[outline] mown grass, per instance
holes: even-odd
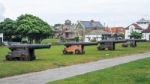
[[[120,44],[118,44],[115,51],[97,51],[96,46],[89,46],[85,47],[85,49],[86,53],[83,55],[64,55],[63,56],[62,51],[64,47],[65,46],[52,46],[52,48],[50,49],[46,49],[36,50],[36,52],[37,60],[31,61],[5,61],[5,56],[9,50],[5,47],[0,47],[0,78],[8,76],[11,76],[26,73],[35,72],[52,68],[61,67],[75,64],[82,63],[99,60],[100,59],[110,58],[115,57],[128,55],[138,53],[142,53],[150,50],[150,43],[146,42],[147,43],[138,43],[138,47],[136,48],[122,48]]]
[[[139,61],[132,62],[125,64],[124,64],[110,68],[96,71],[95,72],[91,72],[86,74],[77,76],[62,80],[51,82],[47,84],[150,84],[150,58],[146,58],[148,59],[137,60]]]
[[[42,40],[41,44],[42,43],[43,44],[47,44],[51,43],[52,45],[56,45],[59,40],[60,39],[56,39],[52,38],[54,39],[46,39]]]

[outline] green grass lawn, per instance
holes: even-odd
[[[139,61],[132,62],[125,64],[124,64],[110,68],[96,71],[94,72],[92,72],[85,74],[77,76],[62,80],[60,80],[48,83],[49,84],[150,84],[150,58],[146,58],[148,59],[137,60]]]
[[[59,40],[60,39],[56,39],[52,38],[54,39],[46,39],[42,40],[41,44],[42,43],[43,44],[47,44],[51,43],[52,45],[56,45],[56,44]]]
[[[66,66],[75,64],[88,62],[91,61],[95,61],[101,59],[110,58],[115,57],[128,55],[138,53],[142,53],[150,50],[150,43],[146,42],[147,43],[138,43],[138,47],[136,48],[122,48],[120,44],[118,44],[115,51],[97,51],[96,46],[89,46],[85,47],[85,51],[86,51],[85,55],[64,55],[63,56],[62,51],[64,47],[65,46],[52,46],[52,48],[50,49],[36,50],[37,60],[31,61],[5,61],[5,56],[9,50],[5,47],[0,47],[0,78],[8,76],[11,76],[19,74],[34,72],[48,69],[53,68]]]

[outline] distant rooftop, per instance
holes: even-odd
[[[138,24],[134,23],[130,25],[126,28],[124,29],[129,29],[129,28],[131,25],[135,27],[135,28],[139,30],[143,30],[142,27],[141,28]]]
[[[81,25],[82,26],[85,28],[104,28],[102,24],[98,21],[90,20],[92,21],[79,21],[79,22]]]
[[[145,18],[141,18],[141,19],[136,22],[136,23],[141,24],[146,23],[150,23],[150,20],[146,20]]]

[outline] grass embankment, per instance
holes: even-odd
[[[91,61],[93,61],[101,59],[110,58],[114,57],[123,56],[131,54],[140,53],[145,52],[150,50],[150,43],[146,42],[148,43],[138,43],[138,47],[136,48],[129,48],[131,47],[126,48],[122,48],[120,44],[118,44],[115,51],[97,51],[96,46],[86,46],[85,49],[86,53],[83,55],[64,55],[63,56],[62,51],[64,47],[65,46],[52,46],[52,48],[50,49],[36,50],[36,52],[37,60],[31,61],[5,61],[5,56],[9,50],[5,47],[0,47],[0,78],[8,76],[12,76],[14,75],[26,73],[39,71],[48,69],[53,68],[65,66],[76,64],[83,63]]]
[[[76,76],[71,78],[66,79],[52,82],[48,83],[49,84],[150,84],[150,58],[146,58],[148,59],[143,59],[138,61],[132,62],[125,64],[124,64],[110,68],[97,71],[88,73],[83,75]]]

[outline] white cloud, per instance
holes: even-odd
[[[4,15],[5,9],[3,5],[3,4],[0,3],[0,20],[1,22],[4,18]]]
[[[74,21],[74,22],[77,20],[88,20],[93,19],[102,21],[103,24],[104,22],[110,25],[127,25],[143,17],[150,17],[150,10],[147,8],[150,8],[150,1],[148,0],[0,0],[1,3],[3,3],[6,9],[5,13],[5,17],[9,17],[14,19],[21,14],[28,13],[30,13],[38,16],[47,21],[51,24],[58,23],[64,23],[62,22],[66,19],[70,19]]]

